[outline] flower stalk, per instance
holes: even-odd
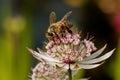
[[[72,72],[70,68],[70,63],[69,65],[68,73],[69,79],[70,80],[72,80]]]

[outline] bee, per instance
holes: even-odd
[[[58,37],[63,35],[63,33],[67,32],[72,33],[72,31],[70,29],[73,25],[69,22],[65,20],[68,18],[68,15],[69,17],[72,12],[73,11],[69,11],[69,12],[64,15],[64,16],[60,21],[56,22],[55,23],[56,19],[56,15],[55,12],[51,12],[49,17],[50,23],[50,27],[49,25],[48,29],[46,33],[46,37],[50,40],[54,38],[54,37]]]

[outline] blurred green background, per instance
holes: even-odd
[[[78,28],[82,33],[82,37],[86,37],[87,33],[88,33],[93,36],[95,36],[95,43],[98,48],[101,48],[104,44],[108,43],[108,46],[105,52],[106,52],[116,47],[116,51],[104,64],[97,68],[90,70],[82,70],[75,76],[75,80],[76,80],[80,77],[84,78],[85,77],[91,77],[91,79],[89,80],[120,80],[120,27],[120,0],[0,0],[0,80],[26,80],[30,79],[30,76],[32,73],[31,69],[38,63],[38,61],[32,57],[32,55],[27,51],[26,47],[29,47],[35,49],[38,47],[43,48],[44,42],[48,40],[45,37],[45,33],[49,24],[49,15],[51,11],[55,11],[57,15],[57,20],[60,20],[66,12],[71,11],[73,12],[71,16],[69,18]]]

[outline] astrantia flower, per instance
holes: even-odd
[[[45,47],[47,51],[46,52],[41,50],[38,47],[38,52],[31,49],[28,49],[32,54],[34,57],[40,61],[43,59],[44,60],[49,64],[53,66],[56,66],[61,67],[67,70],[70,66],[70,69],[75,70],[82,69],[80,68],[87,69],[91,69],[96,67],[100,65],[102,63],[99,63],[105,60],[111,56],[114,50],[114,49],[105,54],[101,56],[99,56],[103,51],[106,47],[106,44],[104,47],[93,53],[92,52],[96,50],[96,47],[95,47],[93,42],[88,39],[88,40],[86,39],[82,40],[81,41],[80,36],[78,33],[72,32],[74,33],[69,33],[65,32],[64,35],[65,36],[61,36],[58,38],[54,38],[54,39],[49,41],[46,46],[47,47]]]
[[[35,51],[29,48],[28,49],[36,59],[37,59],[42,63],[40,63],[33,69],[33,73],[32,78],[34,80],[39,80],[45,78],[48,80],[68,80],[68,78],[69,76],[69,80],[72,80],[72,76],[74,76],[71,70],[77,71],[78,70],[83,68],[84,69],[91,69],[99,66],[105,60],[111,56],[114,51],[114,49],[101,56],[100,55],[104,50],[106,47],[106,45],[100,49],[98,51],[97,49],[91,39],[92,38],[86,39],[81,39],[81,35],[76,32],[74,32],[70,29],[72,26],[72,24],[66,21],[67,17],[71,14],[71,11],[70,11],[59,21],[55,23],[56,16],[54,12],[53,11],[50,15],[50,25],[48,31],[46,32],[46,36],[49,40],[45,47],[46,49],[46,51],[42,51],[41,49],[37,48],[38,51]],[[65,76],[64,77],[59,74],[64,74],[68,69],[68,76]],[[61,78],[60,78],[61,76],[63,77]]]
[[[68,76],[66,75],[66,71],[64,71],[58,68],[58,69],[50,65],[44,61],[43,61],[39,63],[38,63],[32,71],[33,72],[32,77],[31,75],[32,80],[68,80]]]

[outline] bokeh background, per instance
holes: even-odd
[[[81,30],[82,32],[82,37],[86,37],[88,33],[93,36],[94,36],[95,41],[94,41],[97,47],[100,48],[105,44],[107,43],[108,45],[106,50],[104,51],[106,52],[114,48],[116,48],[115,52],[104,64],[97,68],[89,70],[80,70],[80,72],[75,76],[74,80],[78,80],[78,78],[90,77],[91,79],[89,80],[120,80],[120,0],[0,0],[0,80],[26,80],[30,79],[30,75],[32,74],[32,69],[38,62],[37,60],[33,58],[31,54],[27,51],[26,47],[29,47],[34,49],[34,50],[38,47],[43,48],[44,42],[48,40],[45,37],[45,33],[49,25],[49,15],[51,11],[55,11],[57,15],[57,20],[60,20],[63,16],[63,15],[69,11],[73,12],[69,19],[72,22],[76,25],[80,32]]]

